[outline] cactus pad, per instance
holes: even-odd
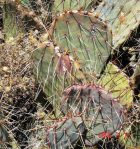
[[[140,1],[138,0],[105,0],[97,7],[96,11],[99,15],[99,17],[103,19],[103,20],[108,22],[112,28],[113,36],[113,40],[114,48],[118,47],[121,44],[128,39],[131,32],[133,30],[138,27],[138,26],[140,23]]]
[[[95,4],[97,0],[79,0],[81,1],[77,0],[55,0],[54,2],[53,11],[57,12],[61,12],[59,13],[69,10],[77,10],[82,9],[83,10],[87,10],[92,3],[93,6],[94,2]]]
[[[82,140],[82,136],[86,129],[84,124],[81,118],[79,117],[74,117],[72,118],[68,118],[58,122],[56,121],[54,125],[50,127],[47,131],[47,141],[48,147],[49,145],[51,149],[55,149],[55,148],[59,149],[64,148],[69,148],[71,146],[73,148],[79,140]]]
[[[62,14],[58,17],[56,19],[53,23],[51,30],[52,37],[55,43],[61,48],[61,52],[68,52],[73,57],[74,61],[77,60],[82,64],[83,70],[84,72],[88,72],[89,74],[94,72],[96,75],[100,75],[101,72],[106,64],[107,60],[110,55],[111,51],[112,40],[111,35],[112,35],[110,30],[107,25],[96,17],[91,13],[74,11],[69,12],[69,11],[63,14]]]
[[[112,93],[112,94],[115,98],[119,98],[121,103],[121,104],[125,105],[129,106],[128,107],[132,105],[133,99],[133,93],[132,88],[131,88],[129,79],[122,71],[121,69],[120,71],[118,67],[111,63],[109,63],[106,68],[105,72],[104,73],[99,80],[99,82],[97,82],[107,90]]]
[[[92,85],[74,85],[64,90],[64,95],[62,101],[62,106],[61,106],[63,113],[67,114],[69,113],[73,113],[73,115],[77,115],[77,114],[81,115],[84,121],[88,131],[87,136],[88,140],[92,141],[93,146],[98,141],[103,138],[105,138],[103,134],[107,135],[110,139],[113,135],[115,135],[117,130],[119,130],[122,125],[123,119],[124,121],[123,111],[123,107],[117,100],[112,97],[111,93],[107,92],[102,88],[100,86]]]

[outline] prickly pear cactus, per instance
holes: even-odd
[[[84,144],[84,142],[82,136],[83,136],[86,130],[86,128],[83,122],[81,117],[74,117],[70,118],[64,118],[61,120],[54,122],[57,124],[52,125],[51,128],[48,128],[47,133],[47,143],[49,147],[53,149],[54,148],[60,149],[63,148],[67,148],[71,147],[71,148],[75,147],[79,140],[80,142],[80,139],[82,143],[82,140]]]
[[[111,51],[112,41],[111,35],[112,37],[111,31],[106,24],[99,19],[91,13],[74,11],[70,11],[72,12],[67,12],[62,14],[55,20],[54,21],[52,25],[51,32],[52,37],[56,45],[60,47],[60,52],[68,52],[72,56],[74,60],[78,60],[85,68],[83,71],[91,73],[91,72],[95,72],[96,75],[100,75],[101,72],[106,64],[107,60],[110,55]]]
[[[131,84],[130,80],[122,71],[113,64],[112,63],[108,63],[108,64],[104,73],[98,81],[98,83],[102,86],[107,90],[112,93],[112,94],[114,98],[118,98],[119,99],[121,104],[124,105],[128,106],[128,107],[132,105],[133,99],[133,92],[130,84]]]
[[[83,10],[88,10],[93,4],[94,6],[94,2],[95,4],[97,0],[79,0],[81,1],[77,0],[55,0],[53,6],[53,11],[58,12],[56,13],[61,13],[65,11],[74,10],[78,10],[82,9]]]
[[[35,131],[29,135],[29,139],[26,139],[30,148],[35,149],[49,148],[53,149],[70,148],[81,148],[92,147],[99,141],[112,141],[111,139],[118,136],[118,132],[124,133],[126,129],[130,134],[132,126],[128,127],[130,123],[126,122],[127,116],[125,114],[126,110],[131,109],[133,102],[133,88],[131,88],[131,82],[129,77],[123,73],[123,70],[115,66],[115,62],[109,62],[115,51],[119,52],[119,48],[129,37],[132,31],[138,27],[140,20],[140,0],[102,0],[101,4],[98,0],[56,0],[52,1],[42,0],[8,0],[15,6],[15,10],[19,11],[21,19],[26,20],[31,19],[34,26],[33,31],[30,30],[31,25],[26,33],[27,38],[25,42],[26,44],[22,47],[33,49],[34,73],[38,81],[41,85],[46,95],[44,100],[48,100],[52,107],[50,112],[46,107],[46,101],[43,108],[41,104],[41,113],[37,107],[37,113],[31,113],[34,117],[35,122],[32,129],[26,132]],[[0,139],[6,141],[6,131],[2,125],[0,133]],[[137,135],[133,134],[135,139]],[[93,12],[90,8],[94,8]],[[135,77],[135,72],[133,76]]]
[[[98,75],[99,77],[106,64],[111,52],[111,33],[110,29],[106,26],[107,25],[90,13],[80,12],[75,11],[71,12],[67,12],[63,14],[56,18],[52,24],[50,31],[50,36],[53,41],[52,46],[50,46],[45,49],[39,49],[35,51],[34,56],[38,73],[38,77],[42,80],[44,85],[46,94],[50,97],[50,101],[58,104],[60,100],[62,93],[67,86],[71,85],[75,82],[92,82],[93,76],[94,73],[94,81]]]
[[[85,138],[89,141],[88,143],[84,142],[84,145],[94,146],[99,140],[106,138],[110,139],[113,136],[117,136],[117,131],[121,129],[125,118],[123,111],[124,110],[122,105],[127,105],[128,107],[132,104],[133,98],[132,94],[133,94],[132,90],[129,84],[129,78],[120,70],[114,65],[110,63],[107,65],[110,56],[112,52],[112,36],[114,47],[117,47],[128,38],[128,32],[124,35],[121,33],[124,29],[123,22],[121,17],[115,20],[121,21],[119,23],[114,21],[106,21],[106,17],[112,17],[111,14],[108,16],[101,15],[105,5],[100,4],[94,12],[92,13],[85,11],[78,10],[81,6],[75,5],[76,1],[70,4],[71,1],[55,1],[53,8],[55,13],[59,12],[50,26],[49,33],[47,40],[51,41],[46,48],[38,49],[35,51],[34,56],[36,63],[37,75],[43,84],[45,92],[48,96],[48,99],[53,105],[56,110],[55,114],[63,116],[71,115],[75,116],[80,115],[87,130],[86,136]],[[65,130],[72,130],[75,134],[77,127],[73,129],[73,123],[70,128],[69,125],[73,122],[69,119],[63,123],[56,122],[57,126],[49,129],[47,137],[49,146],[52,148],[62,147],[66,148],[75,142],[79,136],[72,134],[75,139],[73,142],[68,132],[64,136]],[[115,6],[110,11],[114,11],[113,16],[123,15]],[[119,30],[114,27],[118,24],[123,27]],[[117,40],[119,33],[121,37],[119,42]],[[95,82],[101,86],[89,84]],[[119,5],[116,0],[113,4]],[[107,13],[108,11],[108,4],[106,9]],[[130,34],[130,28],[128,27],[129,32]],[[77,10],[70,10],[74,8]],[[86,9],[86,6],[82,7]],[[113,35],[111,29],[111,27],[113,31]],[[96,79],[100,77],[98,81]]]
[[[119,103],[118,99],[113,98],[111,94],[112,93],[107,92],[102,88],[100,86],[92,85],[79,85],[77,84],[65,89],[63,98],[61,104],[61,108],[64,114],[72,113],[73,115],[77,115],[77,114],[81,115],[88,131],[87,134],[86,138],[90,141],[92,145],[95,145],[99,140],[103,138],[102,134],[106,134],[110,138],[114,135],[116,135],[117,129],[118,131],[121,127],[123,123],[124,119],[123,110],[123,106]]]
[[[109,23],[111,27],[113,32],[113,42],[114,48],[118,47],[119,46],[125,41],[129,38],[129,36],[134,29],[137,28],[140,22],[140,1],[138,0],[104,0],[97,8],[95,11],[96,11],[100,18]]]

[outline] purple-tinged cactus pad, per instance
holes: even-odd
[[[81,117],[74,117],[70,118],[67,118],[61,121],[56,121],[52,127],[47,130],[47,141],[48,147],[49,145],[51,149],[60,149],[65,148],[74,147],[77,142],[77,141],[82,140],[82,136],[86,129],[86,128]]]
[[[120,129],[123,123],[124,119],[123,111],[123,107],[117,100],[112,97],[111,93],[109,93],[102,88],[98,86],[94,85],[73,85],[65,90],[61,104],[61,108],[63,113],[66,114],[70,112],[74,114],[72,115],[76,115],[78,114],[83,117],[83,119],[88,131],[87,136],[88,139],[94,144],[99,140],[105,137],[100,135],[102,134],[108,134],[108,137],[114,136],[116,133],[116,131]]]

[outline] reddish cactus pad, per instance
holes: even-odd
[[[73,85],[65,90],[61,104],[61,108],[64,114],[71,112],[74,114],[72,115],[77,115],[77,114],[82,116],[87,128],[89,131],[87,135],[88,139],[89,137],[90,139],[93,144],[97,142],[99,139],[107,137],[107,138],[111,136],[116,134],[116,131],[120,129],[122,125],[124,118],[123,111],[123,107],[118,101],[118,100],[113,98],[111,94],[103,89],[102,87],[94,85]],[[101,138],[101,135],[104,131],[104,134]]]

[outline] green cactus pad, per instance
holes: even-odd
[[[73,58],[75,62],[75,60],[79,61],[84,69],[85,70],[82,71],[90,73],[89,74],[94,72],[98,77],[106,64],[107,60],[110,55],[112,46],[112,40],[111,36],[112,36],[111,32],[107,25],[90,13],[74,11],[71,12],[67,12],[63,14],[62,14],[58,17],[56,19],[53,23],[51,30],[52,34],[52,37],[55,43],[61,48],[62,52],[68,52]]]
[[[53,11],[59,13],[61,13],[65,11],[72,10],[80,10],[78,9],[86,10],[91,6],[89,5],[94,5],[92,4],[96,3],[97,0],[79,0],[81,1],[77,0],[55,0],[54,2]]]
[[[108,22],[112,28],[113,36],[113,40],[114,48],[118,47],[119,46],[125,41],[128,39],[130,34],[131,34],[132,30],[136,29],[140,23],[140,1],[138,0],[104,0],[97,8],[95,11],[98,13],[99,17],[103,19],[103,20]]]
[[[109,138],[116,134],[116,131],[119,130],[122,125],[124,117],[123,112],[123,107],[117,100],[112,97],[111,93],[108,92],[99,86],[88,84],[90,85],[81,85],[77,84],[65,89],[63,98],[61,104],[62,102],[61,108],[63,112],[67,115],[68,113],[72,113],[73,115],[77,115],[77,114],[81,115],[86,126],[88,131],[87,135],[87,139],[91,141],[94,146],[99,140],[104,138],[105,136]]]
[[[120,70],[113,64],[111,63],[109,63],[106,68],[105,72],[104,73],[99,80],[98,83],[102,86],[107,90],[112,93],[112,94],[115,98],[119,98],[120,99],[120,103],[124,105],[127,105],[128,107],[132,105],[133,99],[133,93],[132,89],[129,84],[130,84],[129,78]]]
[[[33,56],[35,63],[36,70],[35,71],[36,76],[43,86],[45,92],[48,97],[48,99],[58,111],[58,109],[60,109],[55,106],[59,106],[59,102],[61,98],[61,95],[63,91],[66,86],[71,84],[73,81],[71,74],[71,62],[68,54],[61,54],[56,52],[54,46],[52,45],[44,49],[38,49],[34,52]],[[64,69],[64,73],[63,71]]]
[[[52,128],[48,128],[47,133],[47,141],[48,147],[49,145],[51,149],[60,149],[64,148],[62,149],[69,148],[71,146],[73,148],[79,140],[82,140],[82,136],[86,129],[81,117],[75,117],[71,118],[68,118],[61,121],[55,121],[55,124],[50,127]]]

